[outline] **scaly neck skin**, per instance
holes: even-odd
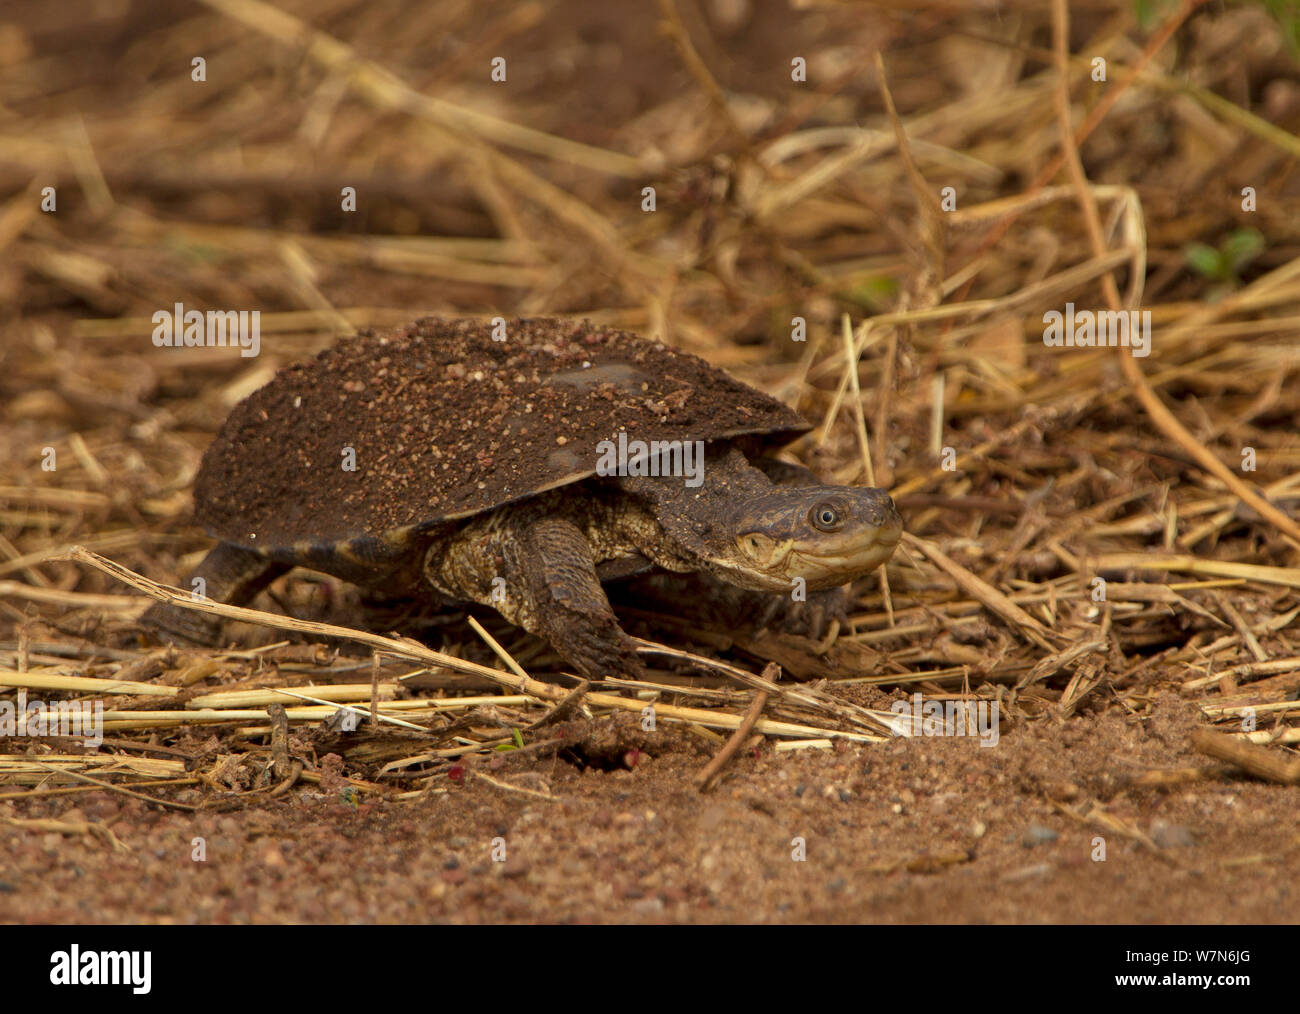
[[[725,445],[707,450],[702,485],[687,486],[683,477],[624,477],[615,481],[633,506],[625,514],[636,523],[624,526],[629,540],[647,557],[672,570],[703,570],[734,586],[761,591],[787,591],[801,582],[809,591],[834,587],[870,572],[889,558],[900,537],[902,525],[891,499],[884,490],[858,487],[774,484],[765,473],[752,466],[738,449]]]
[[[766,475],[751,466],[740,451],[725,445],[720,448],[706,447],[702,485],[690,487],[682,476],[641,477],[627,476],[616,480],[620,490],[640,508],[634,512],[653,521],[656,532],[649,531],[643,522],[635,522],[635,529],[627,533],[642,554],[668,569],[680,571],[707,569],[703,564],[732,542],[734,522],[742,507],[772,493],[775,488]],[[680,562],[675,567],[658,558],[662,555]]]

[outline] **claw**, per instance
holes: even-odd
[[[821,602],[815,601],[808,604],[808,617],[806,627],[808,636],[814,640],[820,640],[826,627],[827,619],[827,610]]]
[[[832,619],[826,637],[819,642],[817,648],[818,654],[825,654],[830,651],[838,637],[841,626],[840,619]]]
[[[783,598],[773,597],[764,604],[758,619],[758,627],[763,628],[769,628],[776,619],[786,601]],[[787,611],[786,616],[790,615]]]

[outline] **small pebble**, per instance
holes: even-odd
[[[1022,842],[1028,847],[1055,842],[1060,836],[1058,831],[1036,824],[1031,824],[1026,830]]]
[[[1151,838],[1161,848],[1193,847],[1197,844],[1196,833],[1183,825],[1171,824],[1161,820],[1153,820],[1151,826]]]
[[[1013,882],[1042,876],[1052,872],[1053,868],[1050,863],[1040,863],[1009,872],[1002,877],[1003,881]]]
[[[665,909],[662,899],[658,897],[653,897],[636,901],[630,906],[631,910],[639,915],[648,916],[659,916],[663,914]]]

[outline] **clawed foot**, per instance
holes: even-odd
[[[758,624],[760,628],[778,627],[786,633],[806,636],[818,642],[820,651],[828,650],[842,629],[848,626],[848,594],[843,587],[807,593],[806,600],[798,601],[784,595],[771,595],[759,615]]]
[[[140,616],[139,623],[149,634],[163,643],[215,647],[220,643],[222,628],[222,618],[212,614],[185,608],[170,603],[156,602]]]
[[[776,630],[797,636],[807,637],[818,642],[818,651],[824,652],[829,649],[841,630],[847,629],[849,597],[845,587],[808,592],[804,600],[796,600],[789,594],[761,592],[741,589],[704,575],[657,575],[642,586],[662,607],[689,600],[707,603],[707,610],[718,621],[731,627],[759,630]]]
[[[608,617],[587,615],[567,617],[569,622],[549,622],[547,633],[553,646],[571,662],[580,675],[592,680],[614,677],[633,679],[646,679],[646,672],[630,637],[622,631],[611,611]]]

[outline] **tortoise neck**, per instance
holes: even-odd
[[[697,560],[711,555],[719,540],[730,540],[730,531],[736,517],[746,503],[771,491],[773,487],[766,475],[751,466],[740,450],[724,445],[706,447],[701,481],[692,486],[683,475],[627,476],[616,479],[619,489],[629,499],[641,505],[641,510],[653,520],[660,533],[659,540],[668,542],[674,555]],[[637,547],[648,556],[647,547]]]

